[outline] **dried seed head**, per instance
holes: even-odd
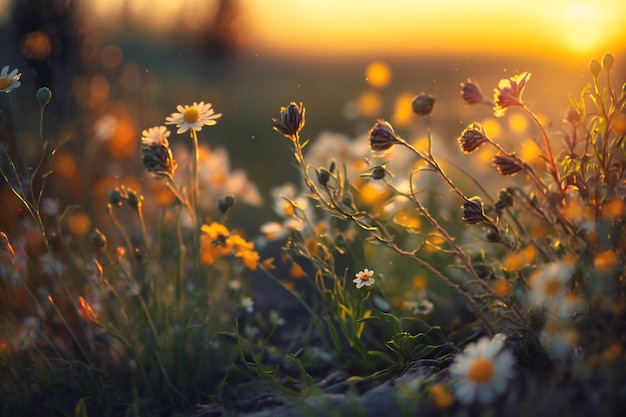
[[[412,108],[415,114],[419,116],[427,116],[431,114],[435,103],[435,99],[431,94],[421,93],[414,98],[412,102]]]
[[[382,119],[379,119],[371,129],[368,134],[370,143],[371,150],[376,152],[389,150],[393,145],[403,143],[396,135],[393,128],[389,123]]]
[[[602,69],[602,67],[600,63],[599,63],[597,59],[593,58],[589,63],[589,67],[590,71],[595,78],[597,78],[600,73]]]
[[[477,149],[486,142],[490,141],[486,134],[485,129],[479,123],[475,122],[467,127],[462,133],[458,140],[461,148],[464,153],[471,153]]]
[[[162,144],[153,144],[148,146],[142,146],[141,148],[143,156],[142,160],[145,168],[157,178],[172,177],[173,173],[177,166],[177,164],[168,145]]]
[[[499,154],[494,157],[494,164],[501,175],[511,176],[524,169],[524,163],[518,158],[514,154],[508,155],[503,154]]]
[[[296,135],[300,132],[305,123],[305,109],[301,102],[298,106],[295,102],[291,102],[288,107],[281,107],[279,118],[273,118],[273,127],[276,131],[293,140]]]
[[[482,203],[479,197],[473,197],[466,202],[462,206],[462,218],[466,223],[471,224],[476,224],[482,222],[485,218],[483,207]]]

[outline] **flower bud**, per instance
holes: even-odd
[[[615,60],[613,55],[611,53],[607,53],[603,56],[602,61],[602,68],[607,71],[609,71],[612,69]]]
[[[293,139],[301,130],[305,123],[305,110],[301,102],[298,106],[295,102],[291,102],[288,107],[281,107],[279,119],[273,117],[273,127],[276,131],[293,140]]]
[[[601,65],[600,64],[597,60],[597,59],[594,58],[590,61],[589,66],[590,72],[591,72],[593,76],[597,78],[597,77],[600,73],[602,69]]]
[[[481,103],[488,104],[494,104],[487,100],[484,96],[482,92],[478,83],[473,80],[468,78],[466,82],[461,83],[461,92],[462,97],[467,104],[477,104]]]
[[[50,89],[46,87],[41,87],[36,93],[36,99],[42,109],[43,108],[50,102],[52,97],[52,93]]]
[[[509,155],[503,154],[499,154],[494,157],[494,164],[501,175],[511,176],[524,169],[524,165],[522,161],[513,154]]]
[[[419,116],[427,116],[431,114],[434,106],[435,101],[434,97],[430,95],[425,93],[421,93],[413,99],[412,104],[412,108],[415,114]]]
[[[98,249],[104,249],[106,248],[107,240],[106,236],[98,229],[96,228],[90,235],[90,239],[93,245]]]
[[[368,134],[370,142],[371,151],[385,151],[391,148],[394,144],[403,143],[396,135],[392,126],[387,122],[385,120],[379,119],[371,129]]]
[[[321,168],[317,175],[318,182],[320,185],[325,187],[330,179],[330,173],[328,170]]]
[[[486,135],[485,129],[478,123],[476,122],[471,124],[463,131],[461,135],[458,139],[460,145],[463,152],[468,154],[474,151],[480,147],[480,146],[489,141],[489,139]]]
[[[111,189],[108,194],[108,200],[111,205],[116,206],[122,206],[125,199],[122,195],[118,189]]]
[[[226,214],[230,208],[230,207],[226,201],[224,200],[226,199],[219,199],[217,203],[218,209],[221,214]]]
[[[576,126],[580,124],[581,118],[580,114],[577,109],[573,109],[569,110],[565,118],[566,121],[573,126]]]
[[[485,218],[482,203],[479,197],[473,197],[466,202],[462,206],[462,218],[466,223],[471,224],[476,224],[482,222]]]
[[[376,166],[372,171],[372,178],[376,179],[374,180],[379,180],[384,178],[386,175],[386,171],[385,167],[381,166]]]
[[[232,195],[226,195],[224,198],[225,203],[230,207],[234,206],[235,202],[235,197]]]
[[[177,164],[173,157],[172,153],[168,145],[162,144],[154,144],[149,146],[142,146],[141,150],[143,155],[142,161],[146,169],[156,177],[159,178],[168,177],[172,177]]]
[[[136,209],[141,205],[141,197],[136,194],[133,190],[129,189],[128,189],[126,193],[126,200],[128,203],[131,208]]]

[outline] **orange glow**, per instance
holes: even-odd
[[[72,234],[80,236],[84,236],[90,231],[91,221],[87,213],[79,211],[72,214],[71,215],[68,220],[68,228]]]
[[[391,2],[376,0],[327,0],[305,1],[273,0],[248,0],[239,4],[242,31],[252,52],[271,55],[302,56],[321,55],[338,57],[426,53],[438,55],[449,54],[475,54],[553,57],[557,59],[587,57],[594,54],[601,55],[607,51],[619,52],[625,49],[626,29],[622,22],[626,9],[626,2],[618,0],[534,0],[501,2],[494,0],[446,0],[430,1],[398,0]],[[181,30],[179,23],[184,21],[186,30],[199,29],[214,12],[215,3],[198,0],[132,0],[94,0],[90,2],[90,15],[110,28],[119,27],[123,13],[130,16],[134,23],[152,32],[169,33]]]
[[[374,88],[384,88],[388,86],[391,80],[392,76],[392,71],[390,67],[384,62],[380,61],[376,61],[369,63],[365,70],[365,79],[370,86]]]
[[[346,55],[427,53],[440,54],[456,53],[469,54],[480,53],[517,55],[550,56],[560,51],[587,55],[624,46],[625,31],[620,19],[626,12],[626,3],[615,0],[556,0],[552,1],[528,0],[524,2],[496,2],[492,0],[455,0],[423,1],[399,0],[392,3],[375,0],[347,0],[339,2],[332,0],[320,0],[313,2],[273,0],[254,0],[246,3],[253,49],[271,53],[282,52],[307,54]]]

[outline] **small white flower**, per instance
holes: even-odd
[[[539,306],[546,306],[553,309],[558,310],[560,306],[564,304],[564,296],[569,291],[569,287],[568,283],[574,272],[574,265],[562,261],[555,262],[545,265],[531,277],[530,284],[531,290],[530,295],[530,299],[533,304]]]
[[[254,308],[254,303],[251,297],[243,297],[241,300],[241,305],[244,310],[249,313],[252,313]]]
[[[503,334],[497,334],[491,340],[485,336],[475,343],[469,344],[461,354],[457,355],[449,369],[451,377],[458,380],[453,388],[457,400],[463,404],[468,405],[476,401],[483,404],[489,403],[506,390],[508,380],[513,376],[513,367],[515,360],[512,354],[507,350],[503,350],[505,338]]]
[[[352,282],[356,284],[356,289],[361,288],[364,286],[370,286],[374,284],[374,278],[373,280],[374,271],[367,268],[355,274],[355,278]]]
[[[280,314],[275,310],[271,310],[270,312],[269,319],[270,323],[275,326],[281,326],[285,324],[285,322],[284,318],[280,317]]]
[[[16,68],[9,73],[9,67],[5,65],[0,72],[0,92],[8,93],[12,91],[13,89],[18,88],[21,84],[20,79],[21,75]]]
[[[161,145],[168,146],[168,137],[170,133],[165,126],[158,126],[142,131],[141,145],[148,146]]]
[[[194,102],[192,106],[186,105],[178,105],[177,107],[178,113],[174,113],[166,118],[166,124],[175,124],[178,128],[177,133],[181,134],[191,129],[195,131],[200,131],[203,126],[212,126],[216,124],[216,119],[220,118],[223,114],[219,113],[215,113],[211,103],[204,103],[203,101],[199,103]]]

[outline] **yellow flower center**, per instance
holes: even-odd
[[[561,287],[561,284],[559,280],[555,279],[548,279],[546,282],[544,287],[544,291],[546,295],[551,297],[557,295]]]
[[[195,107],[188,107],[183,114],[183,118],[184,122],[189,123],[191,123],[190,124],[195,122],[199,119],[200,115],[198,109]]]
[[[9,86],[13,84],[13,80],[6,77],[1,77],[0,80],[0,90],[2,90],[8,88]]]
[[[467,374],[467,378],[471,381],[477,384],[484,384],[490,382],[494,376],[495,372],[495,368],[493,362],[486,358],[477,358],[472,364],[469,369]]]

